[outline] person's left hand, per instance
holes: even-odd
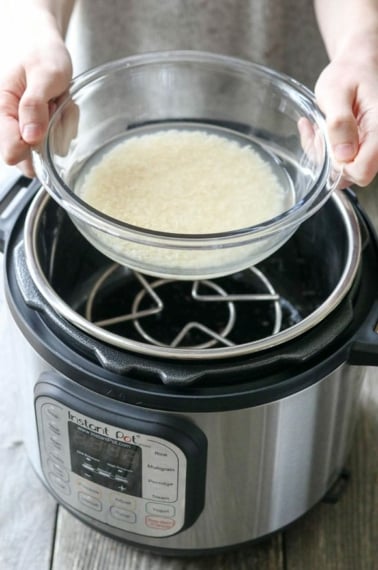
[[[325,115],[326,119],[329,140],[331,145],[335,167],[343,168],[342,188],[352,183],[361,186],[367,186],[375,177],[378,171],[378,37],[358,44],[346,50],[333,59],[320,75],[315,88],[315,93],[318,104]]]

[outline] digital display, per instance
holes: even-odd
[[[135,445],[115,440],[106,436],[90,430],[73,422],[69,421],[68,426],[70,445],[71,467],[73,472],[86,479],[120,492],[135,496],[141,496],[142,462],[142,453],[141,448]]]

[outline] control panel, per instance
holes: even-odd
[[[206,446],[203,434],[190,421],[153,412],[130,410],[130,406],[97,395],[99,401],[109,407],[94,405],[84,401],[44,382],[37,384],[35,405],[42,471],[50,488],[59,501],[72,509],[108,525],[141,535],[155,537],[165,537],[176,533],[194,522],[203,506],[204,484],[204,463]]]

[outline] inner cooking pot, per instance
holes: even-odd
[[[337,308],[353,286],[358,288],[358,273],[361,251],[361,239],[358,219],[350,202],[342,192],[336,192],[320,212],[306,221],[282,248],[255,268],[250,268],[212,281],[202,280],[190,284],[180,281],[148,279],[130,269],[115,265],[95,248],[76,230],[67,214],[42,190],[30,206],[25,223],[24,244],[28,268],[38,291],[57,314],[100,341],[132,352],[161,358],[202,361],[237,357],[278,347],[313,329]],[[344,311],[336,320],[338,330],[345,328],[350,314]],[[179,342],[171,342],[179,337],[187,316],[193,324]],[[322,347],[338,333],[332,326],[328,326],[328,333],[321,339]],[[311,343],[306,347],[306,355],[319,350],[319,346]],[[190,297],[190,288],[196,286],[200,298]],[[163,307],[155,308],[156,300],[153,293],[163,302]],[[209,337],[205,333],[211,328],[217,332]],[[232,327],[228,324],[232,316]]]
[[[135,56],[107,64],[86,73],[74,80],[69,94],[61,102],[52,118],[45,141],[34,157],[36,171],[44,187],[68,213],[76,226],[92,244],[110,258],[128,267],[149,275],[186,280],[222,276],[249,267],[268,257],[286,241],[303,221],[314,213],[327,199],[333,186],[331,179],[331,161],[323,116],[317,107],[311,92],[294,80],[271,70],[239,59],[205,53],[175,51]],[[255,224],[209,233],[205,222],[203,231],[196,233],[180,232],[180,219],[190,216],[187,211],[177,211],[176,231],[162,231],[153,227],[139,227],[128,219],[118,220],[89,205],[82,193],[83,182],[110,149],[127,140],[164,131],[211,134],[252,150],[268,165],[284,196],[284,203],[279,212]],[[153,220],[163,216],[167,200],[163,194],[151,215]],[[256,210],[267,191],[266,185],[258,188],[259,196],[248,211]],[[210,211],[205,218],[218,217],[226,222],[230,208],[225,208],[221,216]],[[218,187],[212,190],[211,203],[219,205]],[[194,206],[195,215],[202,214],[201,202]],[[179,184],[181,180],[175,179],[171,184]],[[138,192],[144,196],[142,186]]]

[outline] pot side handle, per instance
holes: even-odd
[[[369,313],[362,326],[356,334],[351,346],[348,362],[353,365],[378,366],[378,299],[373,304]]]
[[[0,252],[3,253],[12,229],[19,215],[40,187],[38,180],[32,180],[20,174],[16,169],[8,174],[5,179],[0,181]]]

